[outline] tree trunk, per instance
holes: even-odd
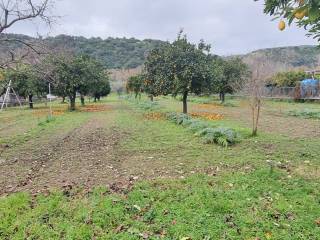
[[[253,136],[257,136],[258,132],[258,128],[260,115],[260,111],[261,105],[260,106],[260,101],[259,99],[257,107],[257,111],[255,121],[255,127],[252,134]]]
[[[29,108],[32,109],[33,109],[33,95],[32,94],[28,96],[29,102]]]
[[[183,95],[183,113],[186,114],[188,113],[187,102],[188,92],[185,92]]]
[[[81,94],[80,98],[81,100],[81,105],[84,106],[85,104],[85,99],[83,95]]]
[[[150,97],[150,101],[153,102],[154,100],[154,96],[152,94],[148,97]]]
[[[62,102],[60,103],[65,103],[65,96],[62,97]]]
[[[98,96],[97,97],[98,101],[100,101],[101,97],[100,95]]]
[[[261,107],[261,100],[258,99],[254,106],[252,108],[252,135],[253,137],[257,136],[258,132],[258,128],[260,115]]]
[[[252,133],[252,136],[255,137],[257,136],[257,128],[255,128]]]
[[[76,98],[76,94],[69,96],[70,102],[70,109],[71,111],[75,111],[76,109],[76,102],[75,104]]]
[[[223,104],[225,101],[225,93],[224,92],[220,92],[220,100]]]

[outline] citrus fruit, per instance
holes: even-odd
[[[296,18],[300,20],[303,19],[306,13],[306,10],[297,10],[294,15],[295,17]]]
[[[278,26],[280,31],[281,31],[285,30],[286,26],[285,22],[282,20],[279,22],[279,26]]]

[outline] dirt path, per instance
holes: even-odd
[[[43,139],[33,139],[32,144],[26,143],[22,151],[14,152],[15,148],[7,150],[12,152],[11,157],[4,162],[0,163],[0,195],[19,191],[44,192],[48,189],[57,188],[68,188],[77,185],[87,188],[94,186],[108,184],[112,182],[123,181],[125,177],[120,170],[120,166],[118,158],[117,146],[122,138],[126,135],[115,126],[115,114],[95,113],[89,119],[79,126],[61,134],[54,135],[47,142]]]

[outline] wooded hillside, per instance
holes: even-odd
[[[125,69],[135,68],[143,64],[147,52],[160,45],[163,41],[146,39],[147,40],[140,40],[132,38],[106,38],[108,39],[79,37],[64,35],[58,35],[60,36],[45,38],[44,41],[50,48],[67,49],[73,51],[77,54],[85,54],[100,60],[108,69],[126,68]],[[22,47],[20,43],[12,42],[0,46],[0,52],[3,53],[10,49],[16,49]],[[22,39],[26,41],[39,41],[39,39],[35,39],[24,35],[17,35],[9,34],[15,38]]]
[[[164,41],[147,39],[145,40],[140,40],[133,38],[109,38],[105,39],[99,38],[89,38],[64,35],[58,35],[60,36],[45,38],[44,41],[50,48],[68,49],[78,54],[81,53],[89,55],[101,61],[108,69],[130,69],[139,67],[144,63],[146,54],[152,49],[163,43]],[[315,46],[296,46],[292,47],[286,47],[262,49],[243,55],[239,55],[247,64],[254,66],[260,62],[264,62],[268,66],[266,71],[272,71],[273,73],[290,69],[297,68],[303,69],[308,68],[314,68],[318,66],[320,61],[320,49]],[[0,45],[0,55],[9,49],[21,48],[21,44],[14,42]],[[38,40],[24,35],[13,35],[14,37],[29,41],[36,41]]]

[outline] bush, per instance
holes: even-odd
[[[209,127],[210,126],[206,123],[202,121],[196,120],[194,120],[192,124],[189,127],[190,130],[195,133],[203,129],[205,129]]]
[[[205,141],[207,144],[214,143],[215,143],[222,146],[227,147],[236,143],[237,141],[238,143],[238,134],[232,129],[227,128],[223,128],[219,127],[220,128],[207,128],[198,133],[199,136],[203,136]]]
[[[193,132],[196,133],[196,136],[203,137],[205,142],[208,144],[213,144],[211,143],[217,144],[221,146],[228,147],[226,146],[232,145],[239,141],[239,137],[237,133],[233,129],[227,128],[209,126],[209,124],[200,120],[196,120],[185,114],[179,113],[168,113],[166,118],[176,124],[186,127]]]
[[[168,119],[173,122],[179,125],[183,125],[185,126],[189,124],[191,119],[187,114],[179,113],[168,113],[167,115],[167,119]]]

